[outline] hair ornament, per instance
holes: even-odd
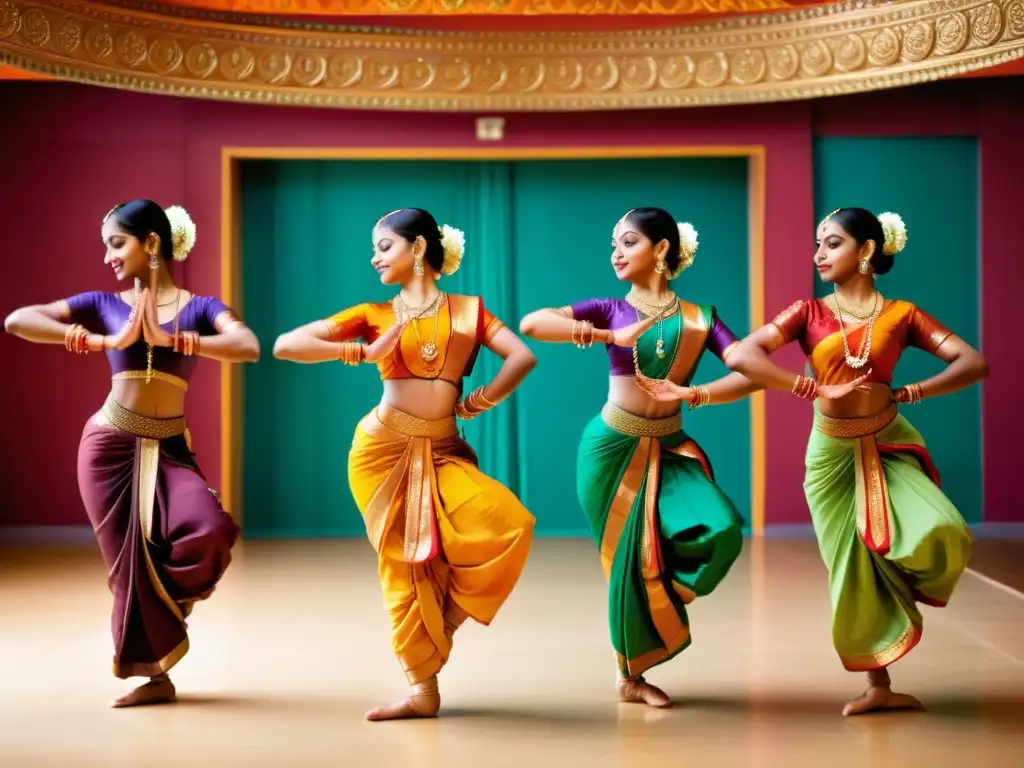
[[[452,275],[458,270],[465,251],[465,232],[445,224],[438,228],[444,255],[441,270],[442,275]]]
[[[172,256],[175,261],[185,261],[196,242],[196,226],[187,211],[180,206],[174,205],[164,211],[170,223],[172,238]]]
[[[906,246],[908,239],[907,228],[901,217],[897,213],[887,212],[876,216],[882,228],[884,236],[884,243],[881,250],[887,255],[893,256],[901,252]]]
[[[674,279],[693,264],[694,258],[699,245],[698,234],[693,225],[687,222],[677,222],[677,226],[680,242],[680,260],[679,265],[676,270],[669,274],[669,279]]]

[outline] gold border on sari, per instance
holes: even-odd
[[[686,380],[692,373],[695,366],[703,352],[710,329],[706,321],[703,309],[698,305],[680,300],[681,326],[681,335],[671,367],[665,378],[676,383]]]
[[[404,490],[405,529],[404,534],[403,562],[420,563],[428,561],[438,554],[440,543],[436,514],[436,477],[433,463],[432,440],[453,437],[458,434],[454,417],[432,421],[419,418],[382,404],[359,425],[372,436],[382,437],[381,430],[390,431],[395,438],[408,440],[400,458],[368,503],[363,516],[371,546],[379,553],[386,535],[402,506],[398,495]],[[375,430],[374,421],[380,428]]]
[[[856,672],[867,671],[891,665],[904,656],[917,645],[922,636],[921,628],[911,623],[894,643],[887,648],[877,653],[846,657],[839,656],[846,670]]]
[[[451,334],[445,360],[441,370],[440,377],[449,382],[460,382],[478,347],[479,342],[477,336],[481,302],[479,298],[459,295],[448,295],[451,321]]]
[[[602,409],[601,415],[605,424],[616,431],[626,435],[639,438],[668,436],[679,432],[682,427],[682,421],[681,412],[661,419],[651,419],[633,414],[611,403],[606,403]]]
[[[877,443],[876,435],[897,417],[897,405],[893,403],[875,415],[865,417],[842,419],[832,418],[816,412],[815,427],[823,434],[831,438],[852,440],[855,475],[855,497],[857,526],[860,537],[869,550],[881,555],[887,554],[891,545],[890,503],[884,467]]]
[[[101,414],[111,425],[124,432],[138,436],[155,440],[167,439],[181,435],[186,432],[186,420],[184,416],[172,418],[161,419],[149,417],[134,412],[121,406],[110,394],[101,408]]]

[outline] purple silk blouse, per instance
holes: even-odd
[[[623,298],[596,298],[582,301],[570,306],[575,319],[591,322],[596,329],[615,330],[637,323],[638,318],[636,309]],[[720,358],[727,347],[738,340],[736,336],[719,318],[716,310],[711,307],[712,321],[706,342],[705,348]],[[627,375],[635,375],[632,349],[606,344],[610,365],[610,374],[614,376]]]
[[[128,320],[132,308],[115,293],[94,291],[77,294],[67,299],[71,314],[71,321],[83,325],[89,332],[110,335],[117,334]],[[178,317],[178,331],[196,331],[203,335],[211,335],[217,332],[214,323],[217,317],[229,308],[216,297],[193,296],[180,311]],[[198,357],[179,354],[167,347],[153,347],[153,369],[176,376],[188,381],[198,362]],[[112,374],[133,370],[147,370],[147,345],[142,339],[124,350],[108,350],[106,353]],[[169,333],[174,333],[174,319],[160,326]]]

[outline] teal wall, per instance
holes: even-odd
[[[815,140],[814,152],[816,222],[839,206],[861,206],[878,213],[892,211],[901,214],[908,228],[908,244],[890,273],[878,279],[878,288],[886,297],[909,300],[934,316],[970,344],[979,344],[979,203],[978,150],[974,137],[878,138],[825,137]],[[969,523],[981,523],[982,513],[980,386],[950,396],[924,402],[904,411],[923,435],[942,476],[943,487]],[[913,348],[903,356],[896,373],[896,386],[926,378],[940,371],[944,363]],[[815,272],[816,293],[821,297],[832,290],[818,280]],[[809,270],[814,245],[807,243]]]
[[[369,266],[372,224],[380,215],[401,206],[420,205],[467,234],[467,255],[457,276],[445,280],[445,290],[483,295],[488,307],[514,328],[526,312],[592,296],[625,294],[609,266],[611,229],[625,211],[636,205],[662,206],[696,225],[701,243],[695,265],[678,280],[675,289],[688,300],[713,304],[739,335],[748,329],[747,170],[744,158],[554,162],[509,162],[253,161],[242,167],[242,273],[245,316],[268,349],[279,333],[352,304],[389,298],[393,290],[382,286]],[[253,537],[363,536],[364,529],[347,487],[346,457],[355,423],[378,402],[380,387],[375,368],[288,364],[267,356],[245,370],[243,486],[245,533]],[[479,450],[483,469],[512,487],[537,516],[540,535],[588,535],[575,495],[575,449],[583,425],[599,410],[607,392],[607,365],[603,350],[530,343],[541,363],[517,394],[500,408],[466,425],[466,438]],[[709,453],[722,484],[749,520],[750,494],[749,402],[687,414],[687,427]],[[494,355],[482,354],[470,386],[485,382],[501,364]],[[725,373],[717,359],[707,357],[696,378],[702,382]]]

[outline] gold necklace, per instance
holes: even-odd
[[[436,343],[439,327],[439,319],[440,309],[445,296],[444,292],[439,292],[435,298],[429,303],[415,308],[419,312],[413,313],[411,309],[399,295],[395,297],[396,304],[395,308],[400,316],[412,315],[411,321],[419,349],[421,358],[428,366],[434,363],[440,354]],[[421,338],[417,322],[422,317],[432,312],[435,320],[431,340],[424,343]]]
[[[834,289],[833,299],[838,313],[844,313],[854,319],[863,322],[868,320],[874,311],[877,301],[878,291],[873,291],[871,298],[871,309],[866,313],[858,311],[854,311],[842,305],[838,289]]]
[[[842,308],[836,295],[836,305],[838,313],[838,319],[843,340],[845,361],[847,365],[854,369],[859,369],[865,366],[870,357],[872,342],[873,327],[877,318],[880,314],[884,302],[879,302],[879,294],[875,291],[875,305],[872,312],[867,321],[867,325],[858,356],[853,356],[850,349]]]
[[[627,303],[634,307],[637,312],[637,321],[641,320],[639,313],[643,313],[649,317],[657,317],[658,331],[658,339],[656,343],[655,354],[660,360],[666,356],[663,334],[663,320],[673,316],[679,309],[678,297],[674,292],[670,292],[670,298],[662,305],[655,305],[641,298],[631,290],[626,297]],[[634,353],[637,348],[634,344]]]

